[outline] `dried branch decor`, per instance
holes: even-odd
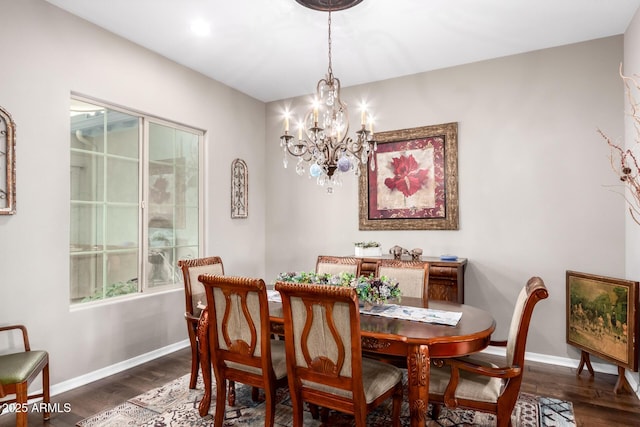
[[[629,104],[629,112],[635,131],[635,145],[626,149],[623,144],[618,144],[612,141],[602,130],[598,129],[598,133],[606,140],[611,150],[610,160],[612,168],[628,190],[628,195],[623,195],[629,207],[629,211],[633,220],[640,225],[640,165],[638,161],[640,154],[637,147],[640,145],[640,104],[634,95],[640,91],[640,83],[638,79],[640,76],[636,75],[632,77],[626,76],[622,73],[622,65],[620,68],[620,75],[625,86],[625,90]]]

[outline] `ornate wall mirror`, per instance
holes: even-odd
[[[15,214],[16,209],[15,166],[15,134],[16,126],[8,112],[0,106],[0,215],[8,215]]]

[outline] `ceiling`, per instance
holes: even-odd
[[[365,0],[350,9],[332,13],[332,39],[333,71],[344,87],[530,51],[615,35],[623,34],[640,4],[640,0]],[[260,100],[266,102],[313,93],[318,80],[325,75],[328,66],[327,13],[305,8],[292,0],[45,0],[55,5],[125,38]],[[191,30],[192,23],[198,20],[210,28],[207,36],[197,36]]]

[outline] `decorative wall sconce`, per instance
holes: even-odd
[[[233,160],[231,168],[231,218],[248,218],[248,171],[246,162],[240,158]]]
[[[16,196],[15,173],[15,138],[16,126],[9,113],[4,108],[0,107],[0,215],[11,215],[16,213]]]

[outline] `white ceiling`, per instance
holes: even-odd
[[[624,32],[640,4],[640,0],[364,0],[359,5],[347,10],[332,13],[333,73],[346,86],[375,81],[540,49],[620,34]],[[294,0],[45,0],[97,25],[223,83],[265,102],[312,93],[318,80],[326,74],[328,64],[327,43],[327,13],[304,8]],[[209,36],[198,37],[189,29],[194,20],[201,20],[210,26]]]

